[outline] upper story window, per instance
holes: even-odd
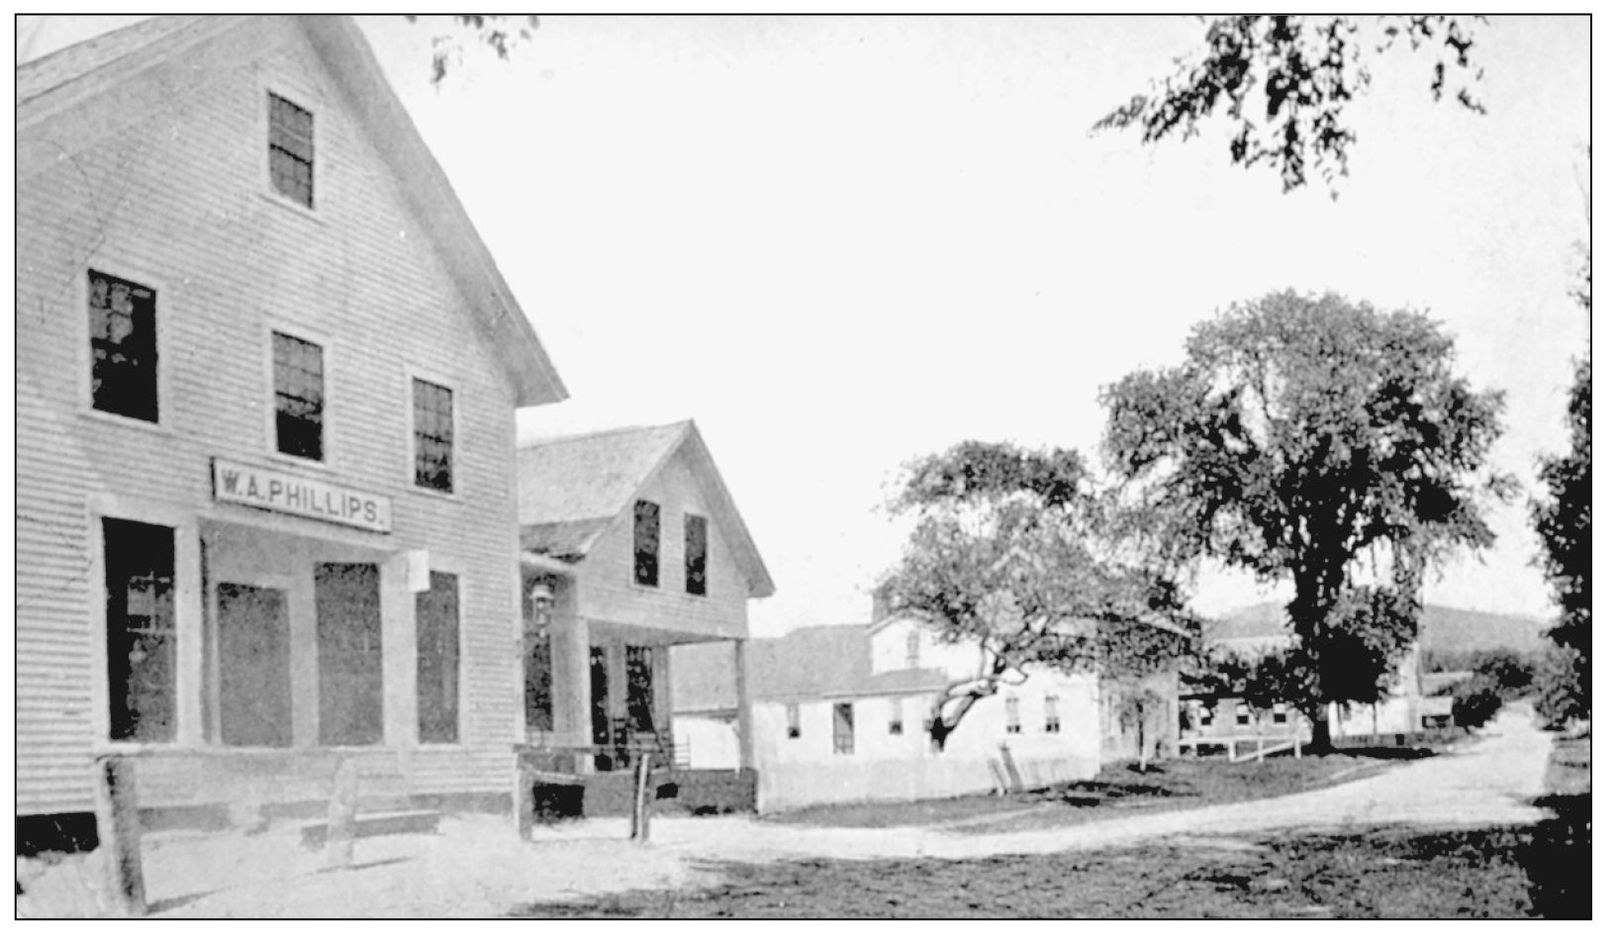
[[[707,595],[707,520],[704,516],[686,514],[685,519],[685,592],[692,595]]]
[[[915,668],[919,666],[921,643],[921,633],[917,630],[912,630],[907,633],[905,647],[906,667]]]
[[[1272,712],[1272,721],[1276,724],[1286,724],[1288,721],[1288,714],[1284,705],[1280,704],[1273,707]]]
[[[800,706],[795,703],[787,704],[786,710],[787,718],[787,739],[799,739],[801,735],[800,714]]]
[[[275,331],[273,340],[277,451],[313,460],[323,460],[323,349],[317,344]]]
[[[894,697],[889,702],[889,735],[903,735],[903,704],[901,698]]]
[[[1018,734],[1022,731],[1021,727],[1019,697],[1012,694],[1004,697],[1006,733]]]
[[[156,311],[155,291],[150,288],[89,269],[88,309],[91,353],[91,396],[94,409],[155,423],[158,419]]]
[[[634,509],[633,545],[634,549],[634,578],[636,583],[653,587],[658,585],[659,569],[660,510],[658,503],[637,499]]]
[[[453,394],[450,389],[419,379],[413,379],[415,482],[416,486],[447,492],[453,492],[453,452],[454,430]]]
[[[1060,729],[1059,696],[1051,692],[1044,697],[1044,732],[1049,733],[1058,733]]]
[[[268,154],[271,182],[275,191],[311,210],[314,205],[313,194],[314,142],[312,113],[271,92],[268,96],[269,114]]]
[[[1236,724],[1242,726],[1250,725],[1251,720],[1251,714],[1249,706],[1241,702],[1236,708]]]

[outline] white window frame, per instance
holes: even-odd
[[[199,526],[195,512],[167,504],[121,496],[97,495],[86,501],[87,542],[89,547],[89,578],[88,595],[93,673],[91,680],[92,724],[98,741],[121,746],[139,745],[131,740],[112,740],[110,733],[110,688],[108,666],[105,545],[102,519],[114,519],[170,527],[174,534],[175,574],[175,738],[162,747],[198,747],[203,744],[202,713],[203,667],[201,601],[201,554]]]

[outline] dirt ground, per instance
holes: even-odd
[[[1541,794],[1551,738],[1533,728],[1527,710],[1512,706],[1480,741],[1447,755],[1398,765],[1371,777],[1300,794],[1187,810],[1133,814],[1069,826],[974,829],[938,827],[847,828],[798,826],[742,817],[658,818],[649,845],[629,843],[627,820],[589,820],[536,829],[531,841],[518,840],[509,819],[484,815],[446,819],[438,834],[360,839],[353,870],[322,874],[318,854],[299,847],[295,827],[274,827],[260,835],[151,833],[143,850],[151,914],[162,917],[470,917],[610,909],[611,897],[652,898],[621,909],[632,914],[755,915],[762,901],[737,894],[754,880],[764,890],[798,890],[800,899],[779,898],[781,916],[930,915],[947,912],[1015,915],[1028,909],[1031,873],[1070,893],[1048,903],[1048,915],[1105,914],[1104,905],[1140,904],[1137,915],[1174,915],[1204,901],[1237,916],[1248,908],[1277,916],[1305,909],[1320,885],[1295,872],[1332,863],[1361,870],[1360,857],[1404,859],[1407,845],[1445,860],[1433,879],[1503,877],[1488,861],[1499,847],[1445,834],[1529,827],[1546,813],[1531,802]],[[38,916],[96,915],[97,857],[93,852],[50,865],[19,866],[19,914]],[[1478,910],[1505,914],[1530,898],[1528,873],[1476,902]],[[909,891],[896,904],[885,903],[882,885],[854,881],[890,872],[894,890]],[[1419,908],[1392,910],[1359,885],[1366,903],[1355,916],[1379,910],[1419,916]],[[1305,841],[1341,833],[1368,842],[1326,846]],[[1116,876],[1109,890],[1075,882],[1108,872]],[[1215,875],[1237,857],[1250,865],[1246,875]],[[1353,872],[1323,870],[1318,879],[1348,878]],[[1253,891],[1276,892],[1260,902],[1241,901]]]

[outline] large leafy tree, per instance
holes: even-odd
[[[1315,748],[1328,749],[1327,702],[1371,702],[1380,695],[1386,673],[1415,635],[1423,572],[1457,547],[1484,548],[1494,539],[1482,516],[1486,503],[1513,494],[1513,480],[1486,471],[1486,453],[1501,431],[1502,393],[1476,390],[1452,372],[1453,344],[1423,313],[1382,311],[1329,294],[1311,298],[1284,291],[1230,309],[1193,329],[1184,363],[1164,371],[1136,371],[1102,392],[1110,413],[1104,443],[1107,459],[1138,497],[1138,507],[1170,518],[1172,539],[1185,556],[1199,555],[1250,571],[1263,581],[1289,580],[1296,591],[1287,612],[1299,645],[1291,662],[1304,674]]]
[[[940,750],[971,708],[1005,684],[1022,683],[1031,669],[1041,666],[1063,671],[1086,670],[1130,681],[1147,677],[1186,649],[1190,620],[1171,581],[1123,563],[1105,547],[1103,507],[1080,455],[1073,451],[1035,452],[1009,445],[967,442],[910,464],[889,508],[915,522],[903,557],[881,584],[888,610],[917,618],[947,643],[977,647],[981,664],[975,672],[948,684],[933,700],[930,719],[932,745]]]
[[[1346,118],[1349,104],[1367,93],[1371,84],[1370,60],[1405,44],[1410,53],[1427,57],[1431,66],[1429,92],[1438,101],[1447,93],[1467,110],[1484,111],[1469,80],[1482,77],[1469,58],[1479,18],[1435,15],[1361,17],[1277,15],[1236,15],[1207,19],[1204,46],[1176,61],[1174,71],[1102,118],[1094,129],[1137,129],[1146,145],[1174,135],[1188,138],[1210,123],[1224,123],[1229,127],[1228,148],[1234,165],[1278,170],[1285,192],[1307,184],[1310,170],[1320,173],[1334,195],[1338,179],[1346,175],[1349,149],[1357,138]]]
[[[1550,664],[1544,666],[1540,708],[1556,725],[1590,716],[1591,640],[1592,428],[1591,359],[1578,360],[1566,414],[1572,437],[1569,453],[1544,459],[1539,474],[1548,489],[1548,499],[1532,503],[1533,522],[1542,544],[1542,564],[1560,607],[1559,619],[1548,635],[1555,643]],[[1591,254],[1585,253],[1579,283],[1572,293],[1585,312],[1591,316]]]
[[[434,86],[440,85],[449,75],[451,68],[460,64],[464,55],[464,43],[468,38],[474,46],[486,47],[504,61],[517,46],[529,40],[538,29],[540,21],[538,15],[476,14],[456,14],[436,18],[442,21],[434,25],[430,79]],[[413,24],[422,18],[412,14],[404,17]]]

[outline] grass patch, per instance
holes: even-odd
[[[1591,735],[1576,737],[1557,737],[1554,742],[1545,778],[1546,794],[1557,795],[1591,793]]]
[[[515,913],[530,917],[788,918],[1005,917],[1182,918],[1350,918],[1587,917],[1590,907],[1562,882],[1568,868],[1552,825],[1442,831],[1389,828],[1357,833],[1289,834],[1145,845],[1122,849],[962,860],[919,859],[867,861],[818,859],[760,865],[720,865],[726,880],[713,888],[637,892],[586,902],[533,904]],[[1590,864],[1583,849],[1583,874]]]
[[[968,821],[962,830],[991,832],[1044,825],[1063,825],[1148,810],[1173,809],[1271,797],[1325,786],[1345,777],[1362,778],[1390,766],[1392,759],[1414,757],[1414,751],[1375,749],[1299,758],[1272,757],[1261,762],[1233,764],[1219,758],[1181,758],[1158,761],[1142,774],[1123,762],[1106,765],[1094,779],[1044,789],[1001,795],[979,795],[940,800],[822,805],[766,817],[773,822],[847,828],[882,828],[902,826],[931,826]]]

